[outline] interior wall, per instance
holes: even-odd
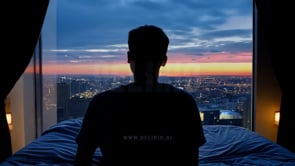
[[[258,133],[275,142],[276,142],[278,127],[274,122],[274,112],[280,110],[281,91],[279,87],[278,83],[274,75],[272,67],[269,58],[263,50],[261,50],[257,57],[257,61],[256,82],[256,98],[255,103],[256,101],[255,119],[254,130]]]
[[[19,79],[16,83],[14,87],[11,91],[7,97],[7,102],[10,103],[8,108],[12,115],[12,128],[10,131],[11,136],[12,148],[13,153],[14,153],[25,145],[24,132],[24,111],[23,104],[24,106],[23,96],[23,92],[22,87],[23,89],[23,83],[22,79]]]
[[[9,104],[9,110],[12,114],[12,128],[10,131],[11,135],[12,147],[13,153],[14,153],[32,141],[36,138],[35,112],[34,83],[34,75],[31,73],[24,73],[19,79],[7,97],[7,101]]]

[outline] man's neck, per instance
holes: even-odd
[[[142,86],[152,87],[157,85],[158,83],[157,77],[151,75],[147,75],[144,77],[136,77],[135,75],[134,80],[135,85]]]
[[[135,82],[130,84],[129,83],[128,89],[129,91],[134,92],[150,92],[157,91],[159,83],[155,82],[157,83],[151,83],[147,84],[146,82],[143,83],[139,82]]]

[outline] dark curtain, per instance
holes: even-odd
[[[2,29],[1,42],[1,64],[0,73],[1,71],[0,102],[0,163],[12,154],[12,148],[10,135],[9,128],[7,124],[5,113],[5,99],[6,97],[25,70],[29,63],[31,59],[40,34],[43,23],[46,13],[49,2],[49,0],[9,0],[1,3],[2,13],[1,25]]]
[[[294,12],[294,8],[290,9],[292,6],[290,1],[284,0],[279,1],[269,0],[254,0],[257,6],[258,12],[258,33],[260,33],[258,40],[263,43],[263,47],[264,51],[270,58],[271,64],[276,78],[279,84],[282,94],[280,106],[280,120],[278,128],[277,143],[283,146],[291,151],[295,153],[295,111],[294,106],[291,102],[291,93],[294,93],[294,86],[291,80],[294,74],[292,71],[294,71],[293,66],[292,60],[294,55],[294,43],[292,36],[294,36],[293,21],[294,20],[292,12]]]

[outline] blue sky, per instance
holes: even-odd
[[[44,47],[47,50],[45,58],[52,62],[57,60],[66,63],[93,63],[117,61],[126,58],[128,31],[140,25],[151,24],[161,27],[167,34],[170,39],[170,43],[168,53],[172,56],[188,56],[192,61],[196,59],[203,60],[207,57],[213,61],[217,54],[226,53],[224,57],[224,61],[235,62],[235,61],[250,62],[252,54],[246,54],[252,52],[252,0],[150,0],[51,0],[51,3],[56,5],[52,12],[56,15],[55,44],[54,49],[46,40]],[[45,27],[43,40],[52,39],[50,27]],[[235,59],[235,55],[247,57],[243,59],[240,57]]]

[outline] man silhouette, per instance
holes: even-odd
[[[128,63],[133,74],[134,82],[97,94],[92,100],[85,114],[80,132],[76,139],[78,145],[76,157],[76,165],[91,165],[93,156],[96,149],[100,148],[102,155],[101,165],[114,166],[120,165],[133,166],[155,166],[160,165],[162,166],[174,164],[181,166],[194,166],[198,165],[198,157],[199,147],[205,143],[205,139],[197,105],[193,97],[185,91],[168,84],[158,82],[160,68],[166,65],[169,39],[162,29],[153,25],[144,25],[133,29],[129,33],[128,42],[129,50],[127,54]]]

